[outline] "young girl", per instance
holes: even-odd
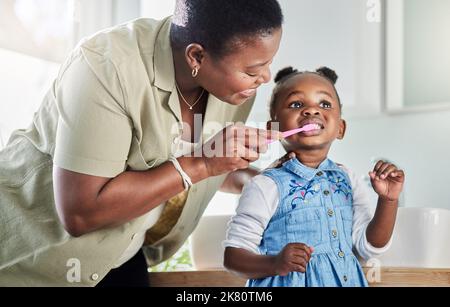
[[[364,183],[345,167],[327,158],[333,141],[345,137],[346,123],[341,117],[341,102],[335,87],[337,76],[330,68],[321,68],[314,72],[300,72],[291,68],[286,68],[278,73],[270,107],[271,120],[268,124],[269,129],[274,122],[279,122],[281,132],[314,124],[316,129],[291,136],[282,142],[286,150],[295,153],[296,157],[283,164],[280,168],[268,170],[253,179],[244,189],[236,214],[229,224],[225,246],[224,264],[226,268],[249,279],[248,285],[256,287],[279,286],[368,286],[367,282],[353,249],[365,260],[387,251],[389,247],[397,213],[398,201],[404,182],[404,172],[393,165],[380,160],[369,174],[373,188],[379,196],[377,208],[374,217],[370,215],[367,191]]]

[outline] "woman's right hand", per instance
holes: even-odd
[[[259,159],[261,153],[264,153],[268,151],[267,139],[279,139],[282,137],[280,131],[272,131],[243,126],[244,125],[232,125],[227,127],[202,146],[202,156],[209,176],[217,176],[241,169],[247,169],[251,163]]]
[[[314,249],[302,243],[291,243],[286,245],[280,253],[275,257],[274,266],[275,271],[277,275],[281,276],[285,276],[292,272],[298,272],[305,273],[312,254]]]

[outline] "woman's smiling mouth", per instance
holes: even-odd
[[[239,93],[242,96],[246,98],[248,98],[252,97],[256,95],[256,91],[258,90],[254,89],[248,89],[250,90],[246,90]]]

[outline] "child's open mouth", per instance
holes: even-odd
[[[301,128],[305,127],[309,128],[302,132],[303,135],[308,136],[315,136],[321,134],[321,133],[324,128],[324,127],[322,124],[318,123],[304,123]]]

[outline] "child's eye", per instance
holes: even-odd
[[[257,74],[247,73],[246,73],[248,76],[253,77],[257,77]]]
[[[303,107],[303,103],[299,101],[298,101],[291,103],[289,106],[289,108],[299,108]]]
[[[331,109],[332,108],[332,104],[330,102],[326,101],[322,101],[320,104],[320,107],[327,109]]]

